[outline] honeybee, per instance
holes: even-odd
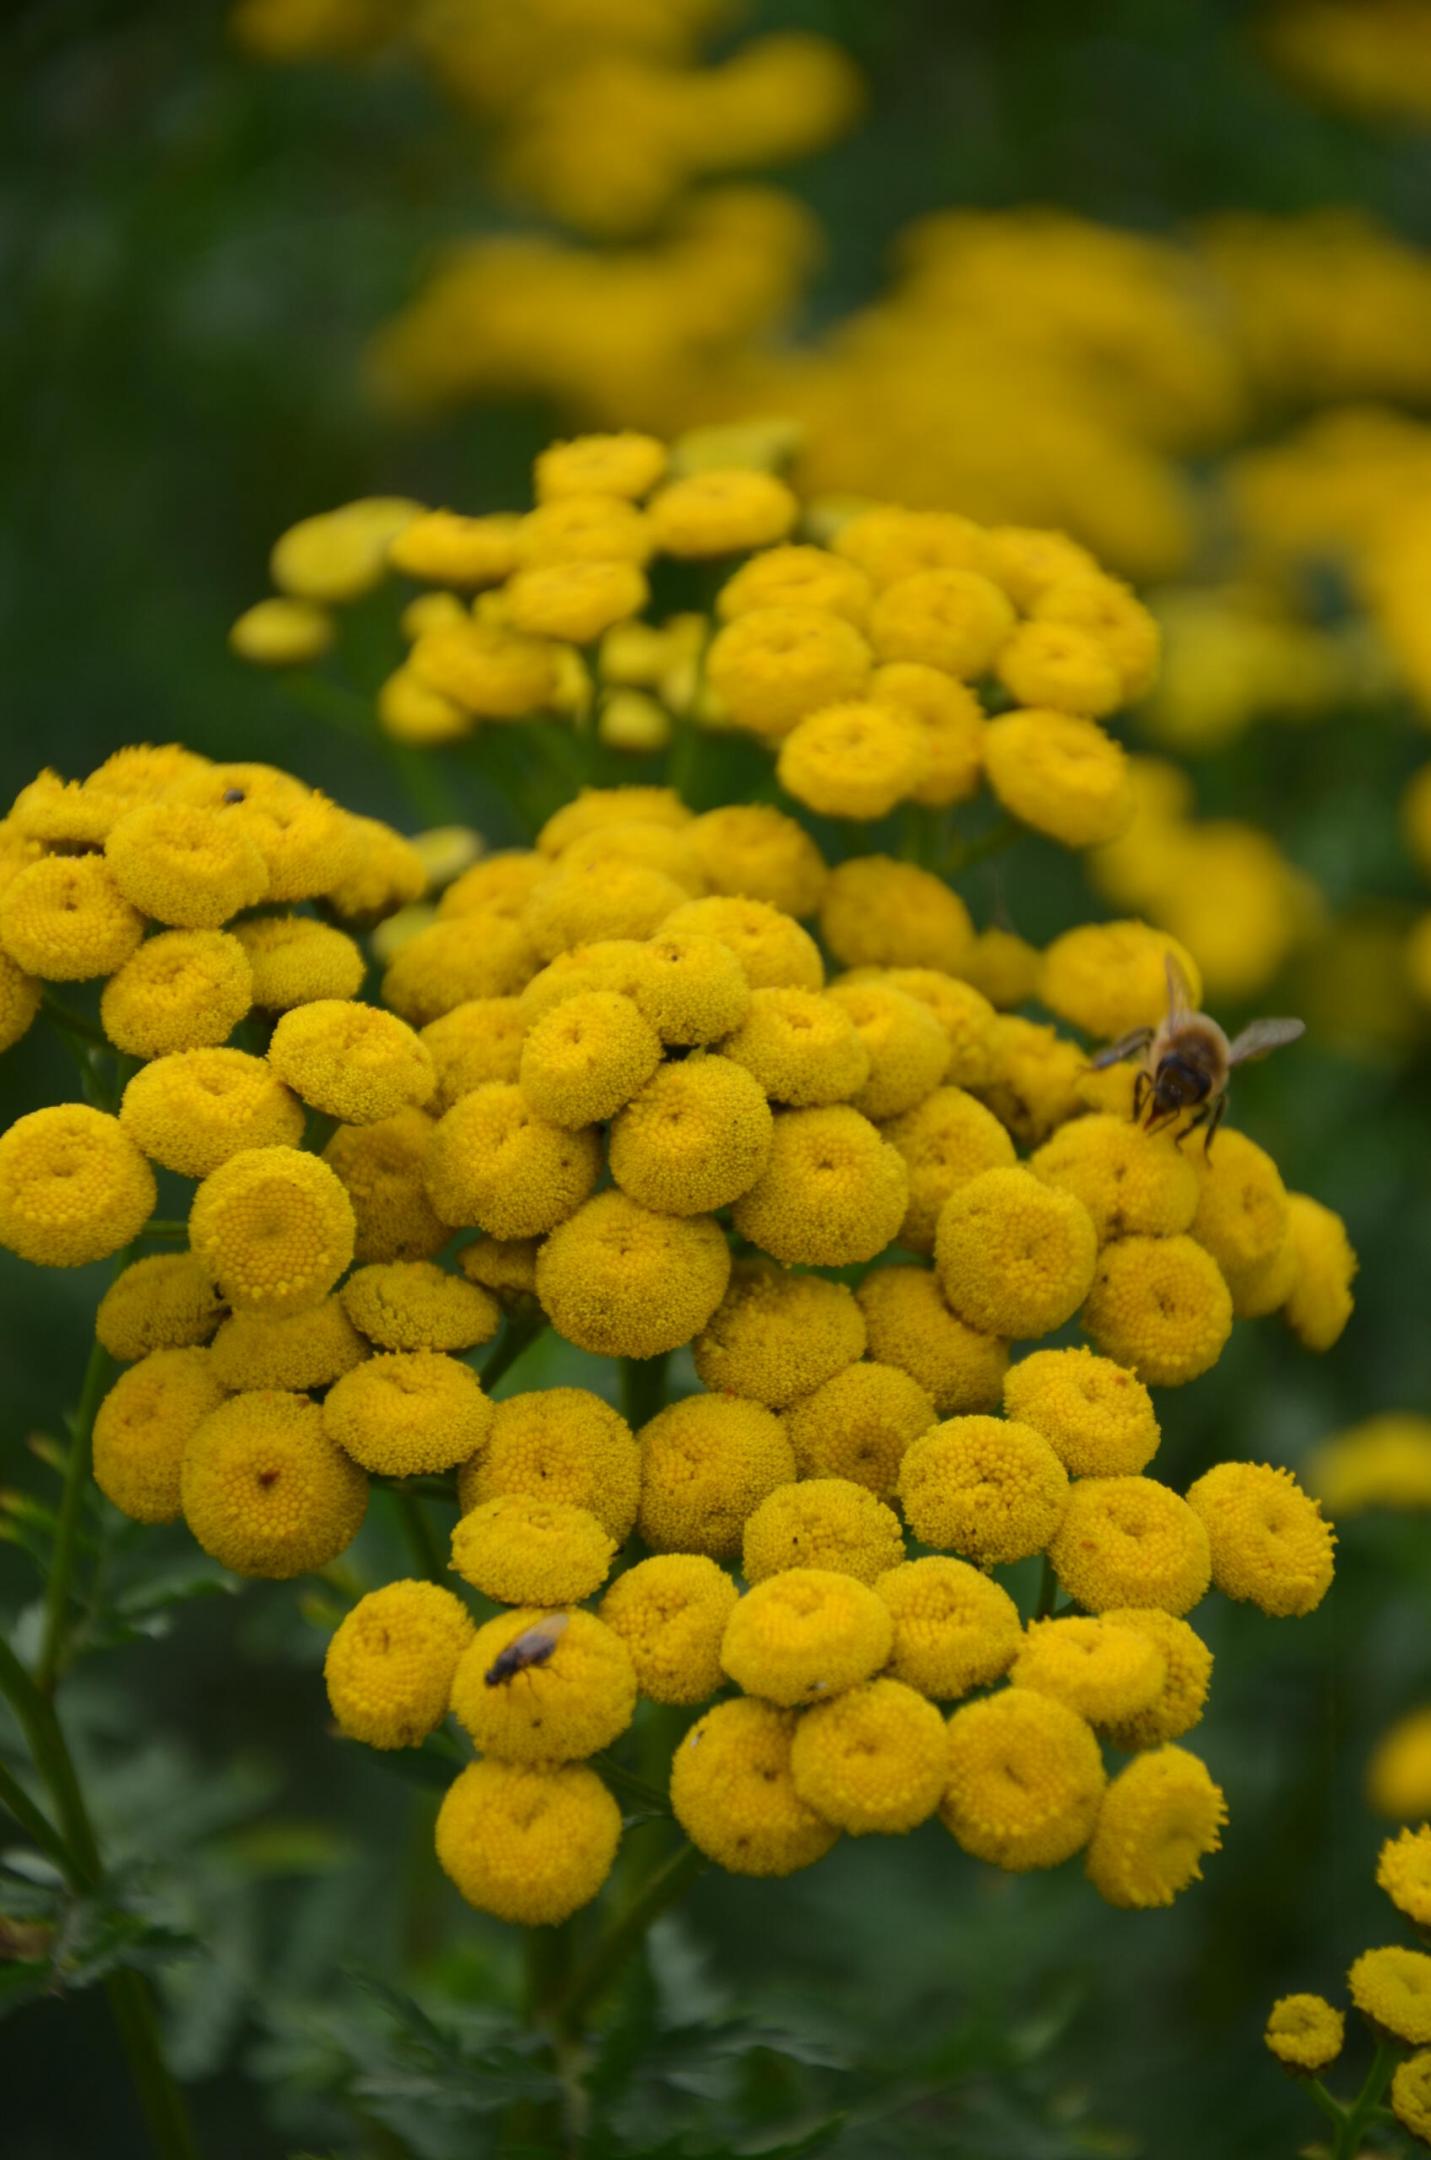
[[[1167,1127],[1188,1112],[1193,1113],[1175,1137],[1178,1144],[1198,1127],[1205,1127],[1205,1153],[1210,1153],[1212,1140],[1226,1110],[1231,1070],[1299,1038],[1306,1030],[1303,1022],[1294,1018],[1264,1018],[1251,1023],[1230,1041],[1216,1021],[1195,1009],[1186,975],[1172,954],[1165,955],[1169,1008],[1160,1026],[1135,1029],[1091,1060],[1095,1070],[1139,1054],[1144,1059],[1134,1085],[1133,1115],[1150,1132]]]
[[[547,1664],[569,1622],[566,1613],[552,1613],[524,1630],[500,1652],[485,1675],[486,1686],[493,1687],[507,1683],[519,1673]]]

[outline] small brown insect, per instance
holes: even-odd
[[[568,1624],[568,1615],[554,1612],[522,1632],[500,1652],[485,1675],[485,1684],[490,1687],[505,1684],[521,1672],[544,1665],[548,1662]]]
[[[1212,1140],[1225,1112],[1232,1069],[1299,1038],[1305,1031],[1304,1023],[1291,1017],[1255,1020],[1230,1041],[1217,1022],[1194,1008],[1189,983],[1174,956],[1167,954],[1168,1011],[1160,1026],[1136,1029],[1092,1059],[1093,1069],[1103,1069],[1138,1054],[1144,1061],[1134,1084],[1133,1113],[1150,1132],[1172,1124],[1187,1112],[1193,1113],[1175,1137],[1178,1144],[1197,1127],[1205,1127],[1205,1152],[1210,1152]]]

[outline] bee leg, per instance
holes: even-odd
[[[1135,1123],[1141,1118],[1145,1099],[1150,1083],[1147,1072],[1140,1069],[1135,1078],[1133,1092],[1133,1116]]]
[[[1210,1114],[1210,1106],[1203,1105],[1174,1136],[1174,1144],[1178,1147],[1197,1130],[1206,1124]]]
[[[1204,1145],[1205,1159],[1210,1159],[1211,1144],[1226,1112],[1227,1096],[1225,1092],[1220,1094],[1212,1108],[1207,1127]]]

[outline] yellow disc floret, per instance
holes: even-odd
[[[896,1490],[902,1461],[910,1445],[936,1422],[931,1396],[909,1375],[896,1366],[864,1361],[849,1364],[787,1409],[786,1427],[802,1478],[851,1481],[886,1499]]]
[[[580,1763],[544,1769],[484,1759],[465,1768],[445,1795],[437,1817],[436,1846],[438,1861],[469,1904],[500,1919],[524,1926],[557,1925],[591,1902],[610,1873],[621,1835],[621,1810],[598,1776]]]
[[[725,1559],[739,1553],[746,1520],[767,1497],[795,1476],[795,1459],[781,1420],[759,1403],[723,1395],[692,1395],[660,1411],[640,1432],[642,1481],[639,1522],[642,1539],[656,1551],[688,1551]]]
[[[191,1246],[232,1308],[277,1314],[295,1312],[322,1301],[354,1256],[355,1216],[345,1187],[326,1162],[289,1147],[266,1146],[235,1153],[199,1186],[188,1218]]]
[[[1342,2051],[1345,2029],[1344,2014],[1318,1994],[1296,1993],[1278,1999],[1271,2008],[1263,2038],[1270,2052],[1289,2069],[1315,2075],[1332,2064]]]
[[[641,1483],[641,1456],[626,1420],[602,1399],[582,1388],[560,1387],[516,1394],[496,1406],[486,1444],[458,1473],[459,1504],[464,1512],[508,1493],[568,1502],[593,1514],[617,1544],[625,1540],[635,1522]]]
[[[1011,1420],[974,1415],[953,1418],[932,1427],[909,1447],[900,1470],[899,1495],[910,1527],[921,1542],[954,1551],[984,1566],[1014,1561],[1044,1549],[1064,1516],[1069,1490],[1066,1471],[1047,1441],[1030,1427]]]
[[[477,1285],[450,1274],[430,1261],[375,1263],[358,1270],[341,1288],[342,1306],[352,1324],[380,1350],[459,1352],[489,1340],[499,1329],[501,1315],[496,1300]]]
[[[909,1203],[898,1241],[913,1251],[933,1253],[938,1217],[949,1195],[987,1169],[1013,1167],[1016,1155],[1009,1135],[991,1112],[961,1087],[936,1087],[914,1108],[885,1124],[885,1136],[901,1153],[909,1170]]]
[[[1247,1462],[1221,1462],[1188,1487],[1188,1503],[1207,1529],[1211,1552],[1213,1581],[1225,1596],[1253,1603],[1272,1616],[1302,1616],[1316,1609],[1331,1584],[1334,1568],[1334,1532],[1323,1518],[1319,1502],[1307,1495],[1287,1468]]]
[[[350,1000],[317,998],[283,1013],[274,1031],[267,1056],[274,1071],[309,1105],[346,1123],[366,1125],[427,1102],[436,1084],[431,1053],[411,1027],[391,1013]]]
[[[699,1554],[659,1554],[627,1570],[608,1588],[600,1607],[600,1617],[627,1645],[642,1696],[659,1703],[690,1704],[706,1701],[724,1682],[720,1653],[725,1626],[740,1597],[735,1581],[710,1558]]]
[[[592,1191],[598,1177],[600,1154],[597,1136],[588,1129],[573,1133],[546,1121],[533,1110],[518,1084],[489,1083],[460,1098],[438,1122],[424,1156],[424,1180],[433,1207],[442,1221],[453,1226],[477,1225],[493,1237],[508,1239],[543,1234],[573,1215]]]
[[[990,786],[1005,809],[1023,823],[1070,848],[1096,847],[1121,835],[1133,818],[1135,803],[1123,748],[1091,719],[1049,709],[1012,710],[989,723],[984,740],[985,766]]]
[[[327,1386],[364,1360],[369,1348],[356,1331],[336,1296],[305,1311],[281,1316],[251,1312],[236,1313],[224,1322],[214,1339],[211,1355],[215,1374],[226,1388],[306,1391]]]
[[[973,1329],[948,1309],[933,1271],[910,1265],[872,1268],[856,1293],[867,1324],[869,1355],[905,1370],[927,1391],[941,1417],[996,1408],[1008,1362],[1008,1346],[1000,1339]]]
[[[192,1347],[208,1342],[223,1316],[223,1306],[205,1269],[191,1252],[153,1255],[131,1262],[116,1278],[100,1301],[95,1320],[95,1336],[111,1357],[128,1364],[157,1349]]]
[[[1212,1581],[1208,1536],[1202,1520],[1181,1497],[1162,1484],[1140,1476],[1083,1478],[1072,1485],[1062,1521],[1047,1549],[1062,1589],[1088,1611],[1098,1613],[1120,1606],[1154,1606],[1181,1617],[1201,1599]]]
[[[559,1333],[578,1347],[604,1356],[649,1357],[685,1344],[706,1325],[725,1292],[731,1267],[729,1246],[717,1223],[709,1217],[678,1217],[650,1212],[619,1191],[608,1191],[588,1201],[549,1235],[538,1254],[535,1283],[541,1304]]]
[[[762,1174],[770,1157],[774,1120],[760,1084],[742,1066],[718,1054],[697,1051],[684,1060],[664,1063],[612,1124],[609,1147],[610,1168],[616,1184],[634,1201],[657,1212],[685,1216],[709,1213],[741,1197]],[[558,1014],[571,1011],[571,1000]]]
[[[1022,1632],[1018,1611],[1010,1595],[985,1572],[965,1562],[939,1555],[902,1562],[876,1578],[874,1588],[894,1620],[894,1640],[887,1671],[934,1700],[949,1700],[1004,1678],[1021,1644]]]
[[[1007,1870],[1017,1872],[1057,1865],[1085,1845],[1093,1829],[1105,1783],[1101,1754],[1090,1726],[1065,1704],[1029,1690],[1010,1687],[956,1710],[948,1724],[948,1782],[940,1814],[964,1851]]]
[[[0,895],[0,947],[21,970],[43,981],[80,981],[113,974],[133,955],[143,935],[143,917],[118,886],[105,860],[97,855],[51,856],[30,863],[13,877]]]
[[[1012,1683],[1062,1700],[1097,1728],[1124,1720],[1149,1707],[1160,1693],[1167,1673],[1162,1653],[1148,1635],[1100,1618],[1073,1617],[1032,1621],[1010,1675]]]
[[[214,1369],[210,1350],[196,1347],[153,1350],[118,1378],[99,1406],[93,1429],[93,1471],[96,1484],[113,1505],[133,1520],[150,1523],[172,1522],[180,1513],[180,1467],[187,1444],[205,1417],[222,1403],[225,1389]]]
[[[1287,1320],[1298,1339],[1309,1349],[1320,1353],[1332,1347],[1342,1334],[1353,1309],[1351,1286],[1358,1264],[1343,1222],[1335,1213],[1307,1195],[1289,1194],[1289,1229],[1296,1255],[1296,1276],[1285,1306]]]
[[[304,1396],[276,1391],[253,1391],[233,1396],[206,1417],[187,1445],[181,1468],[181,1494],[184,1519],[203,1551],[240,1575],[284,1579],[325,1567],[350,1545],[364,1521],[368,1495],[368,1477],[325,1435],[321,1408]]]
[[[543,1610],[530,1608],[501,1614],[480,1628],[463,1654],[451,1686],[452,1711],[484,1754],[510,1762],[556,1762],[582,1759],[611,1744],[630,1724],[636,1701],[636,1675],[625,1643],[602,1620],[582,1610],[566,1612],[549,1654],[502,1677],[498,1659],[547,1618]]]
[[[453,1567],[485,1596],[507,1604],[566,1605],[589,1598],[604,1582],[616,1549],[614,1540],[594,1515],[573,1503],[508,1492],[476,1506],[461,1518],[452,1534]]]
[[[1127,1608],[1117,1607],[1106,1609],[1101,1618],[1122,1628],[1142,1634],[1155,1645],[1165,1662],[1162,1687],[1151,1703],[1132,1716],[1109,1723],[1106,1733],[1113,1744],[1130,1753],[1180,1737],[1199,1722],[1207,1697],[1213,1662],[1211,1652],[1187,1622],[1155,1607]]]
[[[793,1107],[810,1107],[849,1100],[863,1087],[870,1074],[870,1055],[850,1013],[825,993],[786,986],[759,989],[751,994],[744,1020],[722,1045],[723,1054],[749,1071],[772,1102]]]
[[[519,1067],[521,1091],[535,1113],[552,1125],[574,1128],[602,1122],[614,1116],[650,1079],[661,1060],[661,1041],[632,999],[616,992],[595,990],[568,998],[535,1022],[522,1047]]]
[[[866,1118],[847,1105],[785,1111],[775,1118],[770,1157],[765,1171],[735,1205],[733,1218],[738,1232],[777,1260],[819,1266],[838,1266],[875,1257],[896,1235],[907,1205],[908,1177],[903,1159]]]
[[[1037,1351],[1013,1364],[1004,1379],[1003,1398],[1007,1414],[1042,1433],[1072,1476],[1129,1476],[1143,1471],[1159,1447],[1160,1431],[1150,1392],[1132,1373],[1085,1348]]]
[[[1111,1115],[1092,1115],[1069,1120],[1033,1154],[1028,1168],[1046,1184],[1075,1196],[1089,1212],[1100,1242],[1131,1235],[1166,1237],[1188,1230],[1198,1206],[1198,1177],[1191,1161],[1167,1134],[1152,1135],[1126,1119]]]
[[[935,1266],[946,1300],[961,1319],[984,1332],[1021,1340],[1039,1337],[1062,1325],[1082,1304],[1093,1282],[1098,1240],[1087,1210],[1074,1196],[1046,1187],[1024,1167],[1016,1166],[986,1170],[958,1187],[944,1203],[936,1225]]]
[[[788,1569],[749,1590],[732,1611],[726,1626],[721,1653],[723,1669],[747,1693],[784,1706],[815,1702],[862,1682],[880,1670],[890,1652],[894,1627],[888,1609],[870,1587],[845,1573],[813,1567]]]
[[[1166,1745],[1137,1756],[1109,1783],[1086,1856],[1088,1879],[1110,1905],[1142,1909],[1170,1906],[1179,1892],[1201,1877],[1201,1858],[1221,1848],[1220,1830],[1227,1816],[1224,1796],[1200,1760],[1181,1748]]]
[[[852,1835],[905,1833],[932,1814],[940,1803],[947,1777],[945,1724],[935,1706],[899,1680],[882,1677],[850,1689],[833,1700],[807,1710],[797,1725],[791,1748],[791,1770],[797,1794],[826,1821]]]
[[[223,1044],[253,1003],[253,976],[247,953],[237,936],[218,930],[170,930],[149,939],[108,979],[100,999],[100,1021],[111,1042],[126,1055],[144,1058]]]
[[[1232,1330],[1232,1302],[1226,1283],[1212,1256],[1186,1234],[1163,1237],[1127,1237],[1104,1247],[1082,1314],[1083,1325],[1098,1350],[1148,1383],[1174,1386],[1196,1378],[1215,1364]]]
[[[1431,1825],[1423,1823],[1415,1829],[1404,1828],[1397,1838],[1386,1840],[1379,1854],[1376,1881],[1398,1908],[1420,1929],[1431,1927]]]
[[[736,803],[704,813],[687,829],[691,846],[713,893],[754,898],[798,919],[808,919],[817,911],[828,874],[818,847],[798,821],[769,805]]]
[[[408,1579],[393,1582],[360,1598],[330,1639],[324,1662],[324,1676],[333,1716],[344,1735],[381,1750],[417,1746],[444,1721],[457,1662],[473,1637],[473,1622],[455,1594],[430,1582]]]
[[[815,1390],[863,1355],[866,1339],[865,1321],[853,1294],[844,1286],[813,1275],[790,1273],[758,1260],[737,1262],[726,1295],[692,1348],[697,1374],[707,1388],[754,1399],[778,1411]]]
[[[737,896],[715,895],[685,902],[666,919],[662,927],[665,937],[695,934],[712,937],[727,946],[741,964],[751,990],[785,985],[817,991],[824,982],[824,966],[814,940],[794,919],[760,900]]]
[[[368,1127],[340,1127],[325,1147],[322,1157],[338,1177],[353,1210],[356,1227],[354,1258],[363,1263],[430,1257],[446,1243],[450,1233],[429,1201],[422,1173],[435,1121],[421,1110],[409,1109]]]
[[[821,1476],[782,1485],[767,1496],[746,1520],[743,1539],[743,1573],[752,1585],[788,1569],[813,1568],[844,1573],[869,1584],[904,1557],[904,1542],[897,1515],[865,1486],[843,1477]]]
[[[233,915],[263,899],[270,889],[269,869],[257,840],[246,821],[220,808],[207,808],[194,803],[167,802],[140,805],[120,818],[106,840],[105,861],[117,887],[132,905],[157,921],[183,928],[218,928]]]
[[[0,1244],[35,1265],[72,1267],[111,1255],[135,1239],[153,1211],[157,1195],[153,1174],[141,1151],[117,1119],[81,1103],[63,1103],[38,1109],[16,1120],[0,1138]]]
[[[121,1125],[143,1152],[162,1167],[189,1178],[202,1179],[242,1150],[295,1148],[303,1136],[303,1109],[265,1060],[236,1049],[207,1048],[176,1052],[153,1059],[134,1075],[125,1089],[119,1113]]]
[[[1431,1955],[1397,1946],[1365,1950],[1354,1962],[1347,1977],[1353,2001],[1374,2026],[1397,2039],[1422,2047],[1431,2041]]]
[[[671,1772],[671,1803],[678,1822],[698,1849],[731,1873],[763,1877],[785,1876],[822,1858],[840,1834],[799,1797],[789,1764],[796,1717],[766,1702],[748,1699],[718,1704],[693,1726],[676,1749]]]
[[[493,1421],[493,1409],[472,1369],[457,1358],[426,1350],[376,1353],[339,1378],[323,1402],[324,1427],[330,1438],[365,1469],[392,1477],[438,1473],[465,1461],[486,1443]]]

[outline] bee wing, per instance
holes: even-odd
[[[1265,1018],[1252,1022],[1232,1041],[1229,1051],[1229,1064],[1235,1066],[1265,1056],[1274,1049],[1296,1040],[1305,1033],[1305,1023],[1296,1018]]]
[[[1132,1031],[1118,1041],[1109,1045],[1092,1058],[1089,1065],[1090,1070],[1103,1070],[1145,1049],[1152,1038],[1155,1031],[1147,1026]]]
[[[1165,968],[1168,991],[1168,1021],[1176,1021],[1186,1017],[1196,1009],[1190,984],[1180,963],[1172,952],[1165,952]]]

